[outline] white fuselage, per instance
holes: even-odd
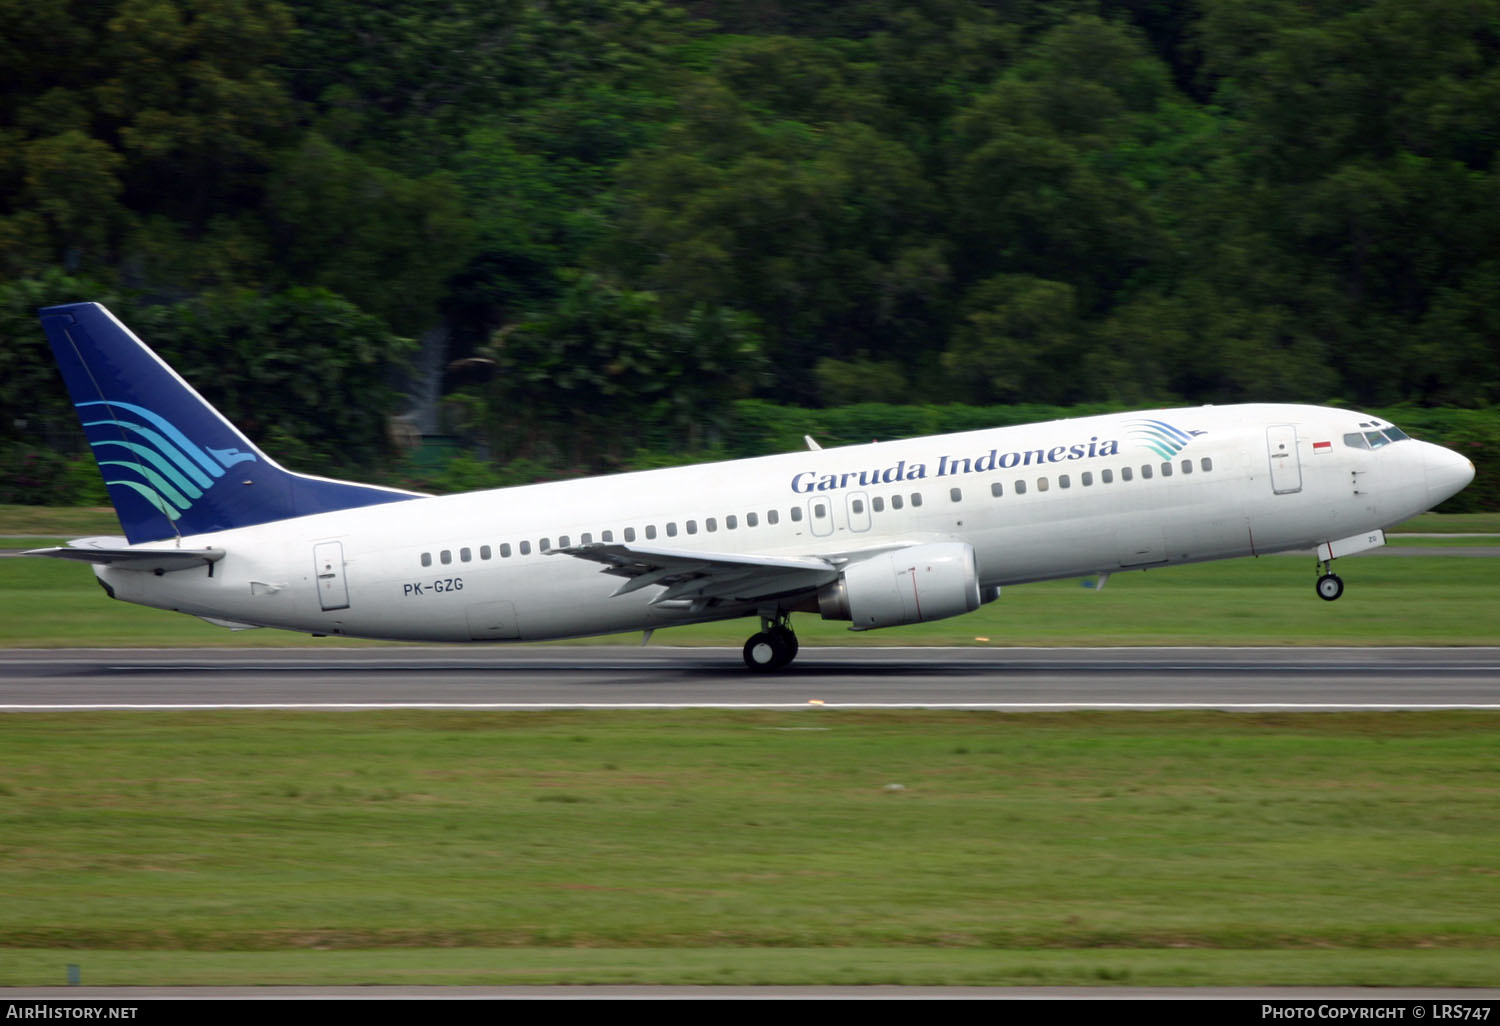
[[[1445,449],[1409,439],[1370,450],[1343,441],[1375,419],[1355,412],[1304,406],[1250,405],[1108,415],[376,505],[192,537],[183,544],[227,552],[211,567],[157,574],[100,565],[98,575],[119,599],[239,623],[319,633],[421,641],[532,640],[625,631],[764,613],[766,605],[723,603],[695,610],[653,603],[653,587],[615,595],[620,578],[601,573],[599,564],[547,549],[620,541],[683,552],[823,557],[855,563],[868,553],[928,542],[964,541],[974,549],[982,587],[1300,549],[1392,525],[1440,502],[1473,477],[1469,462]],[[1150,432],[1150,424],[1168,425],[1187,442]],[[812,596],[784,595],[777,604],[788,610]]]

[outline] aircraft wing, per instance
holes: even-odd
[[[685,602],[707,605],[711,600],[750,602],[785,594],[815,589],[837,578],[840,569],[834,561],[817,557],[755,555],[662,549],[608,543],[565,547],[550,551],[603,564],[602,572],[626,579],[612,595],[623,595],[654,585],[664,589],[650,601],[652,605]]]

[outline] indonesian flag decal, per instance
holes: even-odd
[[[1331,452],[1332,446],[1331,441],[1315,441],[1313,444],[1313,450],[1314,454],[1327,454]]]

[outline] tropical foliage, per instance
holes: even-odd
[[[268,0],[0,0],[0,448],[70,452],[78,446],[32,317],[39,304],[105,296],[116,303],[261,438],[311,468],[400,475],[386,432],[417,336],[451,433],[474,451],[540,468],[600,469],[660,459],[639,450],[737,448],[751,396],[809,409],[859,403],[1146,403],[1272,400],[1483,409],[1500,400],[1500,0],[1014,0],[883,0],[827,5],[650,0],[490,0],[285,3]]]

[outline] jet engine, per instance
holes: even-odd
[[[962,542],[924,544],[884,553],[849,566],[838,579],[824,586],[818,593],[819,612],[825,620],[849,620],[854,631],[936,620],[970,612],[999,595],[999,588],[980,589],[973,546]]]

